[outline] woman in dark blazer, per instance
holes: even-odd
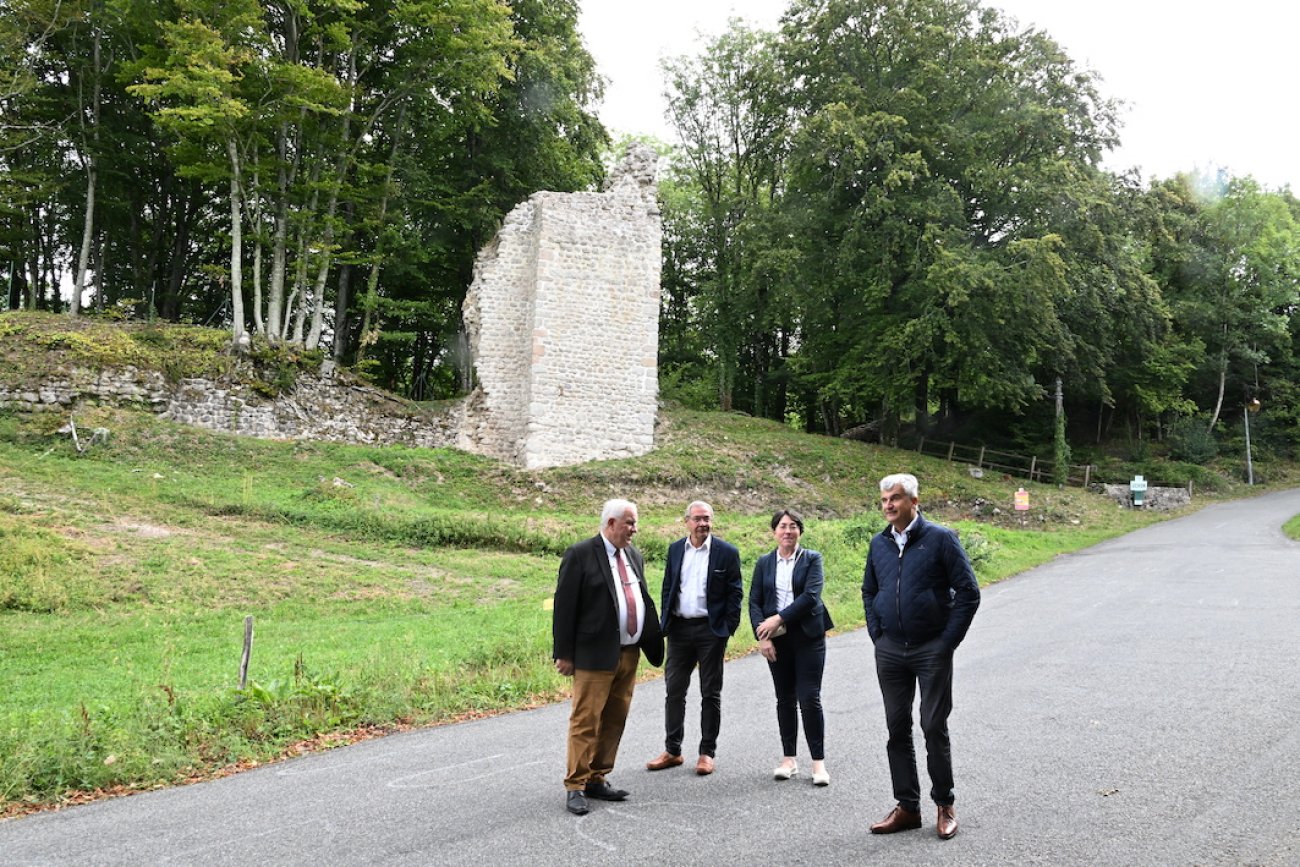
[[[787,508],[774,513],[771,523],[778,549],[763,556],[755,565],[749,595],[749,616],[761,653],[768,662],[775,690],[777,716],[784,757],[773,773],[776,780],[787,780],[798,774],[795,756],[800,712],[812,763],[812,782],[819,787],[830,784],[824,761],[824,718],[820,695],[825,659],[825,632],[834,626],[820,598],[824,581],[822,557],[818,552],[800,547],[799,541],[804,529],[801,516]]]

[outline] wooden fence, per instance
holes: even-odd
[[[914,448],[920,454],[972,465],[976,468],[1025,478],[1037,482],[1051,483],[1055,480],[1054,461],[997,450],[981,446],[968,446],[951,441],[947,442],[931,440],[921,437]],[[1067,465],[1066,483],[1073,486],[1086,487],[1091,483],[1095,467],[1091,465]]]

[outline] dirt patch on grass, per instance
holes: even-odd
[[[177,530],[156,524],[128,519],[120,518],[112,524],[107,526],[108,530],[121,533],[132,533],[142,538],[149,539],[163,539],[168,538],[178,532]]]

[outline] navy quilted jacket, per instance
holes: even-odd
[[[951,652],[964,638],[979,605],[980,591],[970,562],[954,531],[918,517],[901,554],[888,526],[871,539],[864,574],[862,594],[868,630],[874,643],[884,634],[906,645],[918,645],[939,637]]]

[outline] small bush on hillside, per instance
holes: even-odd
[[[1166,436],[1170,457],[1176,460],[1197,464],[1202,464],[1216,457],[1218,453],[1218,444],[1212,432],[1208,430],[1203,420],[1195,417],[1183,417],[1176,420],[1170,424]]]
[[[291,347],[264,344],[259,341],[249,355],[255,366],[255,374],[249,384],[252,389],[271,399],[291,391],[296,384],[298,373],[305,371],[318,371],[324,358],[323,350],[304,350]]]
[[[961,534],[961,542],[974,569],[978,571],[988,562],[992,559],[999,546],[990,541],[984,534],[972,531]]]
[[[851,547],[865,549],[869,545],[871,537],[883,530],[886,522],[882,514],[874,511],[857,514],[842,524],[843,540]]]
[[[1137,463],[1144,463],[1151,460],[1152,453],[1149,441],[1143,439],[1139,439],[1131,442],[1127,451],[1127,459],[1132,462]]]
[[[692,368],[663,369],[660,378],[660,394],[663,400],[676,402],[688,409],[704,411],[716,410],[718,406],[718,396],[716,382],[710,377],[701,375]]]

